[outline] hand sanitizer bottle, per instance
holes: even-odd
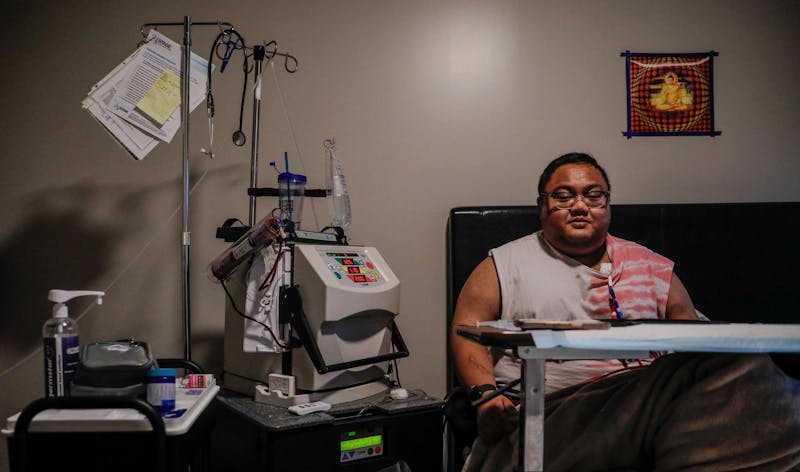
[[[67,301],[78,296],[96,296],[98,305],[102,303],[104,292],[96,291],[69,291],[54,289],[49,292],[48,299],[56,304],[53,307],[53,317],[46,321],[42,330],[44,349],[44,371],[45,393],[46,397],[61,396],[68,396],[70,384],[79,361],[79,345],[78,326],[76,322],[68,317]]]

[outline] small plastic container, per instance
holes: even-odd
[[[291,220],[294,224],[294,230],[300,229],[300,225],[303,207],[303,202],[307,180],[305,175],[284,172],[278,175],[279,208],[284,214],[283,218]]]
[[[166,412],[175,409],[176,389],[176,369],[166,368],[153,368],[148,371],[147,401],[159,412]]]

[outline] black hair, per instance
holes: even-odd
[[[556,170],[563,165],[572,164],[584,164],[593,166],[600,172],[605,180],[609,190],[611,189],[610,182],[606,172],[593,157],[587,154],[583,153],[572,152],[561,156],[550,162],[541,174],[538,185],[538,191],[540,195],[545,192],[545,187]]]

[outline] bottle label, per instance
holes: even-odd
[[[253,247],[250,242],[249,239],[245,239],[245,240],[231,250],[234,260],[238,260],[237,261],[252,251]]]
[[[58,396],[68,396],[70,392],[70,385],[76,371],[79,361],[79,337],[74,335],[70,336],[55,335],[44,339],[45,385],[45,393],[47,397]]]
[[[174,377],[165,377],[158,380],[150,379],[147,388],[147,396],[148,402],[158,410],[163,411],[168,411],[175,408],[176,385]]]
[[[334,179],[333,192],[335,196],[349,196],[346,181],[344,175],[335,175],[333,179]]]

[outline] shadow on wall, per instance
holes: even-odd
[[[51,312],[52,303],[47,300],[48,291],[53,288],[76,289],[90,289],[98,275],[109,271],[115,242],[125,229],[111,225],[101,226],[88,220],[83,209],[97,198],[95,191],[84,186],[66,190],[67,198],[57,202],[53,201],[54,197],[45,197],[44,201],[31,201],[27,208],[32,209],[25,220],[0,246],[0,273],[5,274],[0,294],[2,298],[4,314],[0,318],[0,343],[4,348],[4,357],[9,356],[13,361],[39,347],[40,340],[30,333],[38,333]],[[64,196],[59,192],[59,200]]]
[[[206,372],[215,374],[219,380],[223,371],[224,342],[222,333],[216,332],[206,332],[200,333],[192,331],[192,347],[193,353],[199,352],[203,352],[204,360],[199,362]]]
[[[180,222],[181,179],[177,178],[145,186],[131,184],[109,186],[85,185],[50,189],[46,192],[21,197],[15,211],[23,215],[18,224],[0,243],[0,273],[5,275],[0,294],[3,300],[3,314],[0,318],[0,343],[4,348],[0,358],[0,373],[41,348],[40,334],[42,325],[52,312],[52,303],[47,300],[48,291],[53,288],[99,290],[107,289],[110,281],[122,276],[126,266],[152,237],[160,243],[166,238],[176,237]],[[123,332],[125,337],[149,332],[153,323],[163,324],[165,319],[174,320],[177,334],[181,317],[171,315],[172,307],[163,307],[158,296],[140,299],[137,294],[144,293],[157,294],[165,289],[162,278],[144,278],[134,275],[123,292],[115,294],[117,305],[128,306],[135,301],[136,308],[151,315],[130,318]],[[242,189],[245,173],[241,164],[233,164],[211,170],[206,174],[201,170],[192,173],[192,185],[202,180],[204,191],[221,197],[228,189]],[[221,337],[217,334],[195,332],[192,343],[202,350],[208,350],[221,359]],[[70,315],[76,317],[94,300],[79,298],[70,303]],[[118,336],[119,325],[104,323],[108,337]],[[152,254],[129,268],[142,270],[141,263],[149,264],[153,262]],[[181,254],[175,248],[176,264]],[[146,253],[158,249],[149,246]],[[154,259],[163,262],[163,254]]]

